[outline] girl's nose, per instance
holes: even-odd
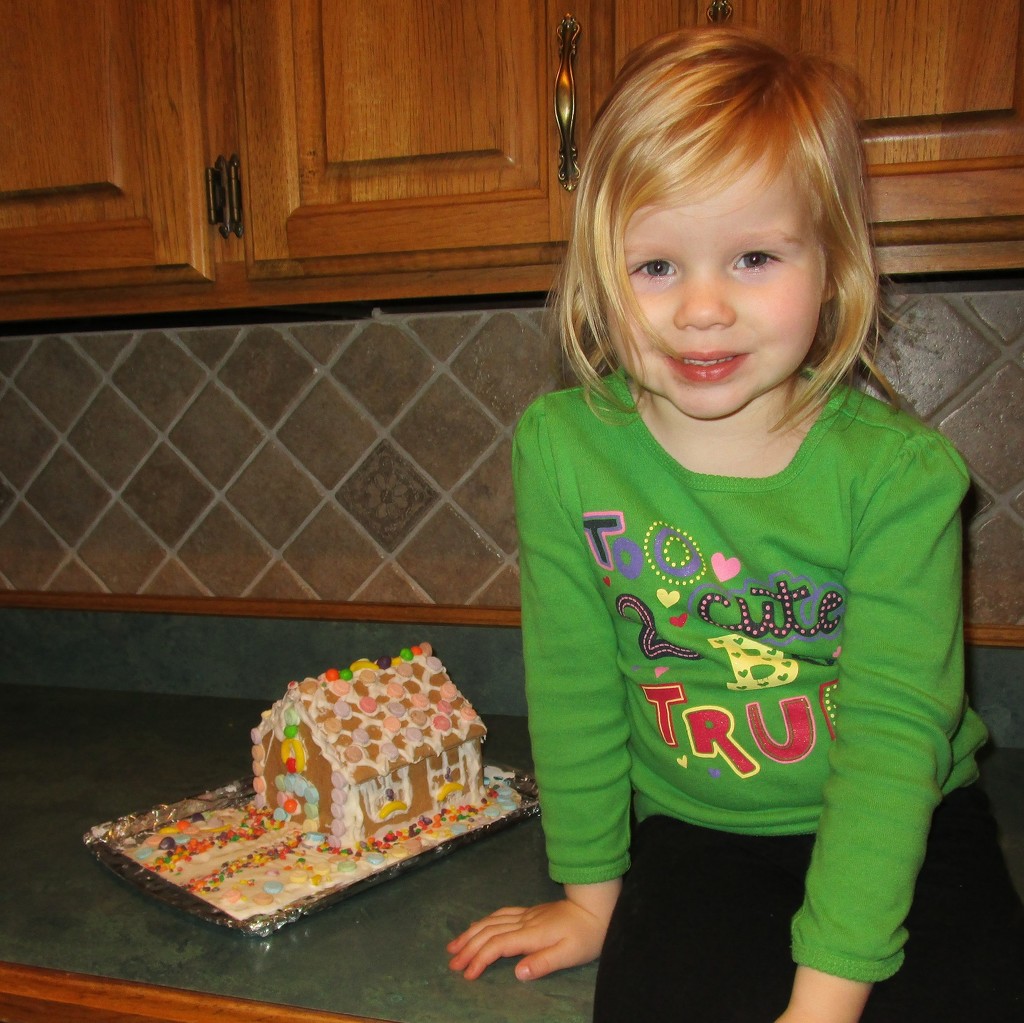
[[[691,278],[681,284],[677,293],[678,299],[674,314],[674,325],[680,329],[688,327],[703,329],[728,326],[735,322],[736,315],[728,291],[728,285],[724,282],[708,278]]]

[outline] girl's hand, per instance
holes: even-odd
[[[470,926],[465,932],[448,944],[447,950],[452,956],[449,966],[471,980],[480,976],[488,966],[503,957],[524,956],[515,971],[517,978],[523,980],[537,979],[557,970],[587,963],[599,956],[621,882],[617,880],[594,885],[566,886],[566,899],[529,908],[513,907],[501,909]]]

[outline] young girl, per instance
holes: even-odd
[[[631,58],[597,122],[588,152],[557,308],[564,345],[583,387],[542,397],[527,410],[517,430],[514,465],[521,546],[522,608],[531,732],[551,876],[565,885],[565,899],[541,907],[499,909],[450,943],[451,966],[473,979],[501,956],[521,956],[516,975],[528,980],[600,956],[594,1019],[723,1021],[996,1020],[1020,1018],[1024,948],[1021,907],[1002,860],[974,762],[986,731],[964,698],[959,507],[969,480],[948,441],[895,409],[846,386],[875,327],[876,275],[869,244],[857,126],[836,68],[823,60],[786,55],[747,33],[710,29],[654,39]]]

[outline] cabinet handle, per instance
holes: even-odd
[[[708,8],[706,13],[708,21],[714,23],[723,23],[728,21],[732,18],[733,12],[733,5],[727,0],[715,0]]]
[[[566,14],[557,31],[560,42],[560,62],[554,88],[554,115],[560,139],[558,177],[561,186],[568,192],[572,192],[578,183],[580,172],[577,160],[577,149],[574,136],[575,128],[576,101],[574,72],[578,41],[581,30],[579,23],[571,14]]]

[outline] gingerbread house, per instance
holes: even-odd
[[[451,806],[478,802],[483,798],[482,742],[487,731],[474,709],[456,687],[428,643],[422,643],[376,661],[360,660],[343,669],[330,669],[313,678],[291,682],[283,697],[267,710],[252,734],[253,772],[257,806],[273,808],[277,820],[298,822],[304,830],[324,834],[332,845],[343,849]]]

